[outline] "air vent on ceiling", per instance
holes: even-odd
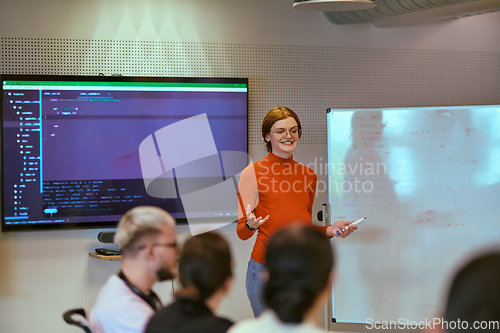
[[[294,0],[293,7],[297,9],[303,10],[314,11],[345,11],[362,10],[372,8],[376,6],[375,1],[371,0]]]

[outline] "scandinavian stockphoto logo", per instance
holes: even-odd
[[[208,119],[206,114],[200,114],[163,127],[143,140],[139,147],[139,154],[142,174],[146,191],[150,196],[158,198],[180,198],[182,202],[190,230],[193,235],[216,229],[232,222],[231,220],[214,224],[196,222],[197,218],[206,216],[206,212],[233,212],[238,205],[237,186],[242,169],[241,161],[250,161],[248,154],[237,151],[217,151]],[[223,169],[227,179],[223,178]]]

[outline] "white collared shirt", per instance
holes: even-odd
[[[131,290],[122,279],[121,279],[114,273],[107,281],[100,291],[95,305],[90,314],[89,321],[95,333],[143,333],[150,319],[155,313],[149,304]]]
[[[283,323],[273,311],[268,309],[263,312],[260,316],[254,319],[248,319],[237,323],[229,329],[228,333],[256,333],[254,332],[263,333],[325,333],[327,332],[310,323],[304,322],[299,324]]]

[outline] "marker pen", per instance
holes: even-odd
[[[362,217],[364,218],[361,218],[354,222],[346,226],[346,228],[347,228],[352,225],[356,225],[364,221],[365,219],[366,221],[366,217]],[[341,235],[340,234],[337,230],[337,233],[336,231],[337,235]],[[340,229],[342,230],[343,233],[344,231],[344,229]]]

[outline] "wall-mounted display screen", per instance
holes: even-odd
[[[78,227],[113,227],[126,211],[138,205],[150,205],[162,207],[169,212],[180,222],[190,219],[205,221],[236,220],[237,203],[221,205],[203,205],[204,200],[193,201],[193,193],[198,194],[222,183],[236,184],[236,175],[247,165],[248,141],[247,109],[248,79],[240,78],[103,77],[96,76],[1,75],[2,155],[2,230],[8,230]]]

